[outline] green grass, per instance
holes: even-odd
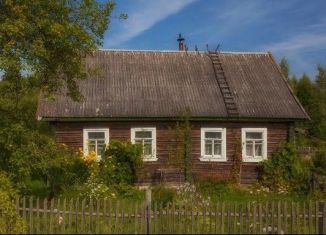
[[[226,182],[214,182],[206,181],[204,182],[200,182],[196,184],[199,192],[206,198],[210,198],[211,202],[215,203],[220,202],[251,202],[255,201],[257,202],[280,201],[292,201],[299,202],[311,200],[316,200],[321,199],[322,195],[310,194],[305,194],[307,195],[296,193],[285,193],[269,192],[265,190],[255,188],[255,186],[244,187]]]

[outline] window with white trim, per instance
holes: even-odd
[[[87,155],[93,152],[96,154],[98,160],[100,159],[105,149],[106,144],[108,144],[109,140],[109,129],[97,128],[93,128],[95,129],[84,129],[83,132],[83,137],[84,141],[83,146],[84,154]]]
[[[131,128],[131,142],[134,144],[138,144],[142,145],[143,149],[143,160],[146,161],[155,161],[157,160],[156,153],[156,128]]]
[[[226,129],[224,128],[201,128],[201,156],[200,160],[203,161],[226,161]]]
[[[246,162],[258,162],[267,159],[267,128],[242,128],[242,153],[243,161]]]

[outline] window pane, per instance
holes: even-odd
[[[152,155],[152,143],[150,142],[144,142],[144,148],[143,146],[144,150],[144,154],[145,156],[148,155]]]
[[[212,155],[212,141],[210,140],[205,140],[205,155]]]
[[[262,132],[246,132],[246,138],[249,139],[263,139],[262,134]]]
[[[152,132],[150,131],[136,131],[135,134],[135,138],[152,138]]]
[[[105,148],[104,144],[98,144],[97,149],[97,155],[102,155],[103,153]]]
[[[103,132],[88,132],[88,138],[91,139],[105,139],[105,133]]]
[[[205,138],[210,138],[221,139],[221,132],[205,132]]]
[[[262,154],[262,144],[259,144],[255,143],[255,156],[260,156],[261,158]]]
[[[251,142],[247,142],[246,145],[246,156],[251,157],[253,157],[253,143]]]
[[[214,155],[222,155],[222,145],[220,141],[214,141]]]

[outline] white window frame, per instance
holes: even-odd
[[[143,161],[157,161],[158,159],[156,155],[156,128],[154,127],[134,127],[132,128],[131,129],[131,141],[134,145],[135,143],[135,133],[141,131],[151,131],[152,133],[152,154],[149,158],[149,156],[143,156]]]
[[[268,143],[267,134],[267,128],[242,128],[242,158],[243,162],[260,162],[267,159],[267,141]],[[262,157],[256,158],[248,157],[246,154],[246,133],[248,132],[257,132],[262,133],[263,140],[262,149]]]
[[[226,152],[226,128],[201,128],[201,154],[200,161],[210,161],[221,162],[225,162],[227,161]],[[206,155],[205,152],[205,133],[207,132],[221,132],[222,142],[222,144],[221,155]]]
[[[104,132],[105,136],[105,144],[106,146],[109,142],[109,128],[84,128],[83,131],[83,150],[84,156],[87,156],[89,154],[88,147],[88,142],[87,144],[88,138],[88,133],[91,132]],[[98,162],[101,158],[101,155],[97,155],[97,160]]]

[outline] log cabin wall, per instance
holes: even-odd
[[[207,121],[195,121],[190,124],[192,125],[191,138],[192,172],[195,178],[210,177],[217,179],[228,179],[232,176],[231,172],[236,145],[241,143],[241,128],[256,127],[267,128],[267,151],[269,157],[280,146],[288,141],[289,135],[289,123],[266,123],[262,122],[258,123],[250,122],[229,122]],[[173,158],[173,150],[178,144],[176,139],[175,122],[144,122],[129,121],[129,122],[62,122],[52,123],[55,129],[56,137],[58,143],[64,143],[72,147],[79,148],[83,148],[83,128],[92,128],[96,127],[105,128],[109,128],[109,139],[125,140],[130,140],[131,131],[130,130],[131,127],[156,127],[156,151],[158,160],[154,162],[145,162],[144,173],[141,183],[159,181],[158,169],[169,167],[169,159]],[[222,127],[226,129],[227,162],[203,162],[199,160],[200,156],[201,138],[201,127]],[[258,177],[257,163],[242,163],[241,174],[241,183],[246,184],[250,183]],[[171,178],[166,181],[175,181],[176,179]]]

